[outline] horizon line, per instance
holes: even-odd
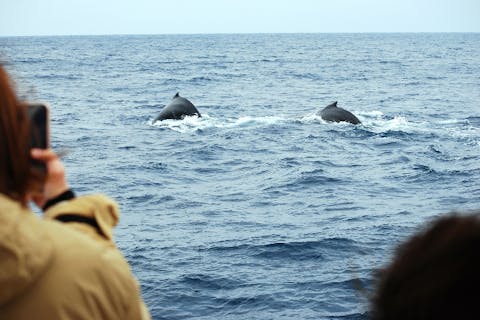
[[[480,31],[342,31],[318,32],[312,31],[314,32],[212,32],[184,33],[100,33],[84,34],[80,33],[76,34],[42,34],[28,35],[24,34],[10,35],[0,35],[0,38],[27,37],[64,37],[77,36],[81,37],[86,36],[160,36],[164,35],[169,36],[173,36],[204,35],[253,35],[260,34],[267,35],[271,34],[272,35],[276,34],[280,35],[285,34],[354,34],[473,34],[480,33]]]

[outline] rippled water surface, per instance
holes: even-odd
[[[100,191],[118,200],[123,214],[115,238],[142,284],[143,294],[155,319],[368,319],[368,298],[375,271],[387,261],[393,248],[425,221],[453,210],[469,211],[480,207],[480,34],[304,34],[264,35],[205,35],[0,38],[0,54],[25,97],[50,103],[53,146],[71,151],[65,159],[70,181],[79,194]],[[193,101],[204,117],[153,123],[153,119],[176,92]],[[333,101],[356,114],[362,125],[324,123],[315,113]]]

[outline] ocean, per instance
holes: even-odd
[[[122,214],[115,238],[141,284],[143,295],[154,319],[368,319],[369,301],[374,289],[376,274],[390,259],[397,245],[432,219],[453,211],[470,212],[480,207],[480,33],[406,34],[256,34],[12,37],[0,37],[0,58],[15,80],[22,98],[47,102],[51,109],[51,140],[55,150],[69,150],[64,160],[71,186],[80,194],[99,192],[112,196],[120,205]],[[152,121],[177,92],[195,104],[203,116],[157,122]],[[363,124],[327,123],[315,113],[334,101],[355,114]]]

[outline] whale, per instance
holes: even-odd
[[[169,119],[182,120],[185,116],[189,116],[198,115],[196,116],[201,117],[200,113],[194,105],[187,99],[183,97],[177,92],[170,103],[163,108],[158,116],[155,118],[154,122]]]
[[[323,109],[316,113],[324,120],[330,122],[348,122],[354,124],[360,124],[361,122],[356,116],[347,110],[337,106],[337,102],[334,102]]]

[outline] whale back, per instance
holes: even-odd
[[[166,106],[162,109],[160,113],[154,121],[159,121],[169,119],[175,119],[177,120],[182,119],[186,116],[190,116],[197,115],[198,117],[202,117],[200,113],[194,105],[189,100],[185,98],[180,96],[179,93],[176,93],[171,102]]]
[[[317,114],[320,115],[323,120],[331,122],[348,122],[354,124],[360,124],[361,122],[356,116],[347,110],[343,109],[344,108],[337,107],[337,102],[334,102],[323,109]]]

